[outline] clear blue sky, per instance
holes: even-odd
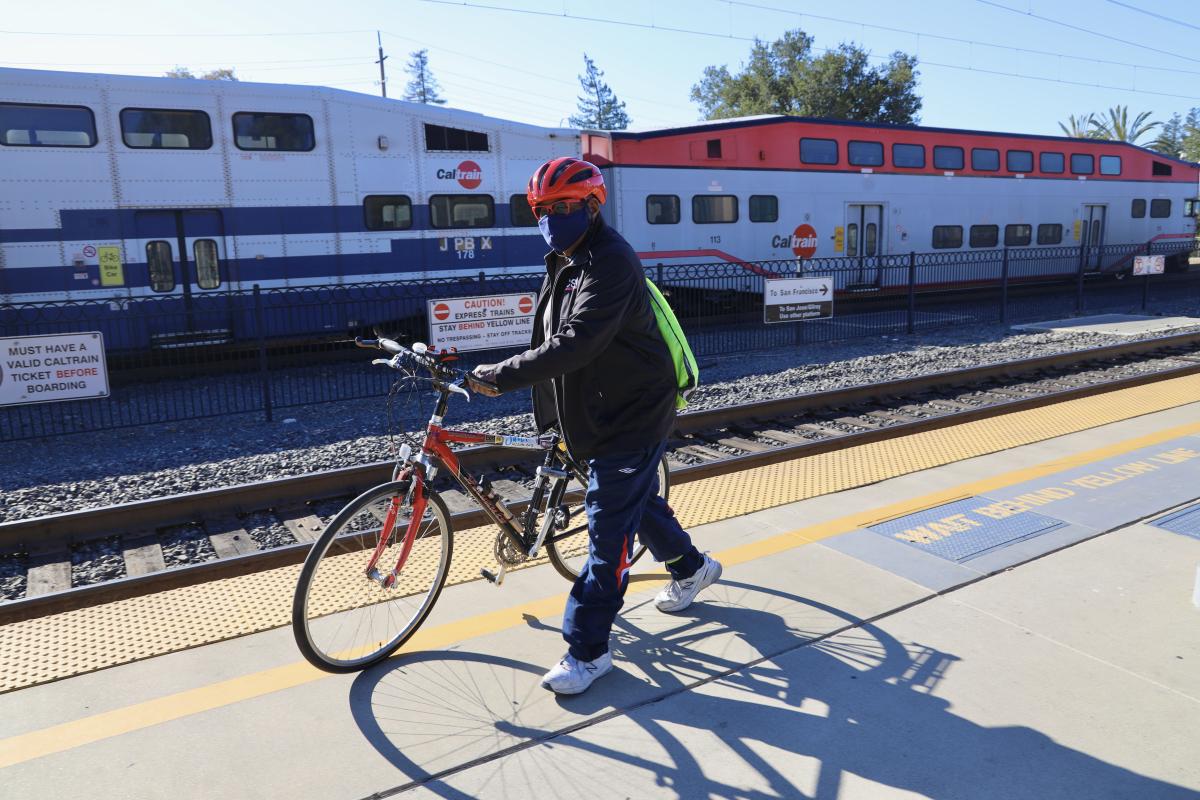
[[[378,94],[375,31],[381,29],[388,59],[389,95],[399,96],[407,79],[403,67],[411,51],[428,47],[432,69],[452,106],[534,123],[556,125],[574,111],[584,50],[594,59],[632,117],[634,129],[694,123],[700,116],[688,93],[707,64],[726,64],[736,72],[756,37],[770,41],[787,29],[802,28],[815,37],[818,49],[854,41],[879,58],[899,49],[920,59],[921,122],[926,125],[1057,134],[1059,120],[1119,104],[1153,112],[1156,120],[1200,105],[1200,6],[1171,0],[867,0],[844,4],[803,0],[606,0],[475,0],[441,3],[424,0],[297,0],[284,4],[207,0],[201,4],[165,4],[158,0],[120,0],[116,4],[64,0],[54,3],[8,3],[0,20],[0,66],[156,75],[178,64],[197,71],[232,65],[242,80],[323,85]],[[1053,19],[1124,41],[1056,25]]]

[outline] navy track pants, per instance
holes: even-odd
[[[673,561],[668,568],[676,579],[690,577],[703,563],[703,558],[680,525],[668,503],[658,496],[658,465],[665,449],[665,441],[644,450],[603,456],[589,460],[590,480],[585,499],[589,530],[589,557],[568,598],[563,621],[563,635],[574,658],[586,661],[594,660],[608,650],[611,628],[628,584],[629,559],[634,551],[634,532],[658,562]]]

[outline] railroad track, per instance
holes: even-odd
[[[390,478],[392,462],[380,463],[0,524],[0,552],[24,552],[28,567],[25,597],[0,603],[0,624],[210,580],[298,563],[331,517],[352,495]],[[673,485],[860,444],[1200,372],[1200,334],[1186,334],[743,405],[681,415],[669,448]],[[515,508],[523,505],[536,463],[518,460],[526,453],[491,446],[466,449],[460,454],[471,471],[491,475],[493,485]],[[100,547],[109,550],[113,580],[73,587],[72,553]],[[453,515],[456,530],[485,524],[488,520],[459,490],[435,482]]]

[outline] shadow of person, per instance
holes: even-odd
[[[350,692],[350,709],[367,739],[407,780],[395,789],[418,785],[445,799],[478,797],[479,769],[496,795],[505,796],[505,781],[544,788],[547,797],[579,788],[581,775],[606,776],[585,791],[588,797],[627,796],[626,780],[653,787],[655,797],[808,798],[832,800],[840,795],[847,775],[932,798],[1126,798],[1197,800],[1200,793],[1150,778],[1060,744],[1039,731],[1023,726],[989,727],[965,719],[934,691],[958,658],[915,643],[902,644],[876,624],[787,592],[721,581],[721,595],[666,620],[646,605],[632,605],[619,618],[612,651],[620,668],[579,697],[559,698],[538,686],[544,666],[492,655],[447,651],[413,654],[360,675]],[[472,767],[476,789],[466,792],[454,776]],[[797,757],[812,767],[798,771]]]

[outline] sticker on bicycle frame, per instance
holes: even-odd
[[[532,449],[544,449],[537,437],[509,436],[502,436],[500,444],[505,447],[523,448]]]
[[[528,346],[533,328],[535,297],[532,293],[452,298],[427,301],[431,346],[440,350],[453,347],[462,352]]]

